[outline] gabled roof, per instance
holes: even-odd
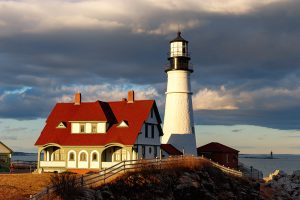
[[[94,146],[105,145],[111,143],[119,143],[125,145],[130,145],[134,144],[143,124],[147,119],[153,107],[156,112],[157,110],[156,104],[154,100],[136,100],[132,103],[128,103],[127,101],[107,102],[95,101],[97,102],[83,102],[79,105],[74,105],[74,103],[57,103],[50,114],[47,120],[44,128],[35,145],[43,145],[51,143],[68,146]],[[105,134],[71,134],[71,121],[104,121],[108,122],[110,126]],[[117,128],[117,125],[122,121],[127,121],[129,125],[128,128]],[[63,121],[66,122],[66,128],[62,129],[56,128],[58,124]],[[162,123],[158,113],[156,113],[158,123]]]
[[[198,153],[210,152],[214,152],[229,153],[238,153],[239,151],[230,147],[224,145],[216,142],[211,142],[211,143],[198,147],[197,150]]]
[[[161,149],[163,150],[170,155],[182,155],[183,153],[176,148],[171,144],[161,144]]]
[[[3,143],[0,141],[0,153],[12,153],[13,151]]]

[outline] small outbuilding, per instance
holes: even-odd
[[[213,161],[230,168],[238,169],[238,157],[239,151],[230,147],[224,145],[216,142],[211,142],[211,143],[201,146],[197,148],[197,152],[198,156],[203,156],[212,160]]]
[[[0,172],[3,171],[9,171],[9,169],[11,161],[11,156],[13,151],[3,143],[0,140]]]

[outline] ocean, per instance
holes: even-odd
[[[300,170],[300,155],[282,154],[275,154],[273,155],[273,159],[269,159],[270,155],[264,154],[241,154],[239,157],[239,162],[241,162],[245,165],[249,167],[251,166],[258,170],[262,171],[264,177],[268,176],[269,174],[273,172],[277,169],[283,170],[285,172],[289,174],[291,174],[296,170]],[[28,154],[24,153],[24,155],[13,155],[12,158],[13,161],[37,161],[37,154]]]
[[[22,155],[12,155],[12,161],[37,161],[37,154],[33,153],[22,153]]]
[[[258,170],[262,171],[264,177],[268,176],[271,173],[278,169],[282,170],[288,174],[292,174],[294,170],[300,170],[300,155],[282,154],[273,154],[273,159],[270,159],[270,155],[264,154],[241,154],[239,157],[239,162],[241,162],[247,166],[251,166]]]

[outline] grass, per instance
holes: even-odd
[[[56,174],[52,175],[50,179],[51,183],[56,189],[54,192],[53,197],[59,197],[59,199],[75,199],[81,196],[83,188],[81,186],[80,182],[78,182],[78,177],[76,174],[68,173],[63,173],[61,174]]]
[[[48,185],[49,185],[50,181],[50,178],[51,174],[43,173],[45,174],[33,174],[28,173],[24,174],[0,174],[0,199],[13,200],[20,200],[28,198],[29,196],[38,192]]]

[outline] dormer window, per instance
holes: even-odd
[[[60,122],[57,126],[56,128],[66,128],[66,123],[64,122]]]
[[[86,121],[71,121],[71,133],[78,134],[98,134],[106,133],[108,128],[108,123],[106,122],[87,121]]]
[[[97,133],[97,124],[96,123],[92,123],[91,126],[91,132],[93,133]]]
[[[129,126],[128,125],[128,121],[124,120],[123,120],[116,126],[119,128],[128,128]]]
[[[85,124],[80,124],[80,133],[85,133]]]

